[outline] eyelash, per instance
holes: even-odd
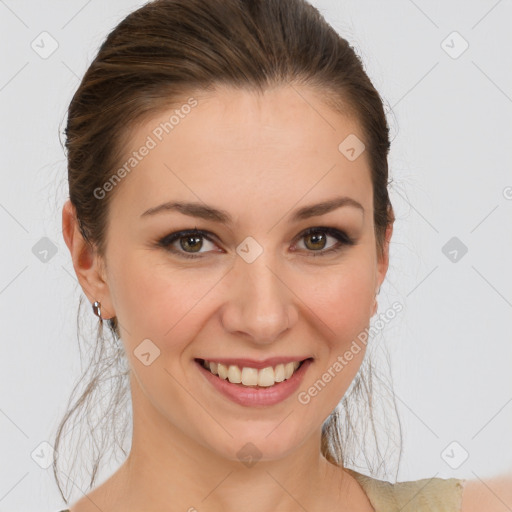
[[[311,227],[302,232],[297,238],[299,240],[308,235],[315,233],[324,233],[329,235],[338,240],[337,244],[329,249],[314,251],[310,250],[306,252],[312,252],[311,256],[316,257],[340,251],[345,246],[351,246],[355,244],[355,240],[350,237],[344,232],[334,228],[328,227]],[[202,258],[204,253],[191,254],[171,248],[169,247],[174,241],[191,236],[199,236],[204,238],[213,243],[215,243],[210,233],[202,230],[194,229],[176,232],[168,235],[158,241],[158,246],[162,247],[171,252],[185,258],[192,259]]]

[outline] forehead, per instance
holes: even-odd
[[[303,199],[304,204],[342,194],[354,197],[370,210],[372,204],[370,172],[366,150],[355,158],[347,158],[346,146],[355,146],[360,152],[363,135],[356,121],[333,110],[324,103],[320,95],[311,89],[293,85],[270,89],[261,94],[247,90],[219,87],[213,92],[198,91],[140,124],[132,130],[128,145],[127,158],[134,152],[138,153],[136,165],[132,167],[117,192],[121,201],[140,211],[170,199],[198,200],[227,209],[253,210],[263,215],[272,206],[285,211]]]

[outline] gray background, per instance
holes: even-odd
[[[312,2],[338,31],[356,47],[373,82],[387,103],[393,141],[389,162],[394,183],[390,190],[397,217],[392,245],[390,272],[379,297],[379,311],[384,311],[396,300],[405,308],[385,329],[380,342],[391,353],[395,392],[404,431],[404,451],[399,481],[427,477],[485,478],[501,472],[512,471],[512,335],[512,176],[511,155],[512,127],[512,1],[317,0]],[[56,511],[61,503],[51,472],[34,462],[47,460],[52,435],[81,367],[76,338],[76,313],[80,292],[61,232],[61,207],[67,196],[66,163],[58,135],[65,125],[65,111],[78,82],[107,33],[127,14],[143,2],[84,0],[50,1],[0,0],[0,42],[2,50],[0,77],[1,154],[0,221],[0,323],[2,330],[0,405],[0,511],[40,510]]]

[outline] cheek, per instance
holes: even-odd
[[[136,345],[146,338],[158,340],[169,349],[180,349],[180,340],[192,340],[212,314],[223,302],[223,294],[230,295],[230,289],[238,284],[232,281],[226,290],[226,281],[230,281],[229,273],[222,279],[226,269],[214,269],[210,267],[180,268],[174,263],[153,257],[150,253],[133,251],[114,261],[111,288],[113,304],[121,325],[123,339],[131,345]],[[290,289],[288,300],[294,303],[304,320],[314,326],[315,331],[324,339],[322,351],[329,347],[339,350],[365,329],[369,321],[374,298],[372,260],[361,247],[348,255],[346,259],[337,265],[311,266],[293,270],[284,270],[283,280]]]
[[[341,399],[350,385],[362,364],[366,350],[366,338],[374,300],[374,282],[371,258],[367,258],[363,255],[358,255],[335,269],[324,270],[323,274],[317,273],[316,279],[309,277],[303,283],[303,296],[307,296],[307,306],[303,311],[312,310],[311,322],[314,322],[314,337],[319,341],[316,346],[317,366],[301,388],[314,407],[327,413],[333,409]],[[305,295],[309,283],[309,293]]]
[[[119,259],[112,277],[112,295],[116,314],[120,320],[123,339],[131,345],[135,345],[146,338],[153,339],[161,344],[166,340],[172,340],[174,345],[181,339],[192,339],[195,331],[201,328],[201,320],[198,316],[203,301],[207,302],[208,292],[213,290],[220,277],[214,272],[206,270],[202,272],[195,269],[176,269],[168,262],[157,261],[145,254]]]
[[[330,337],[341,342],[356,335],[366,327],[370,319],[374,298],[374,287],[373,272],[370,265],[361,258],[357,261],[354,257],[354,263],[325,270],[315,276],[309,276],[302,285],[303,289],[302,296],[307,297],[307,305],[325,324],[330,333]]]
[[[373,303],[373,282],[368,276],[368,269],[364,272],[356,272],[354,267],[351,272],[341,272],[326,280],[323,286],[317,286],[309,297],[308,303],[317,318],[315,325],[315,336],[318,340],[316,347],[317,362],[298,392],[297,400],[305,417],[326,419],[342,399],[358,372],[363,362],[366,351],[365,338],[371,314],[370,310]]]

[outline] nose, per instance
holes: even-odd
[[[296,303],[297,298],[284,279],[284,272],[263,252],[254,262],[248,263],[239,257],[229,275],[230,282],[228,283],[229,295],[222,309],[221,317],[223,326],[227,331],[234,335],[243,336],[253,343],[258,344],[270,344],[278,339],[297,322],[298,314]]]

